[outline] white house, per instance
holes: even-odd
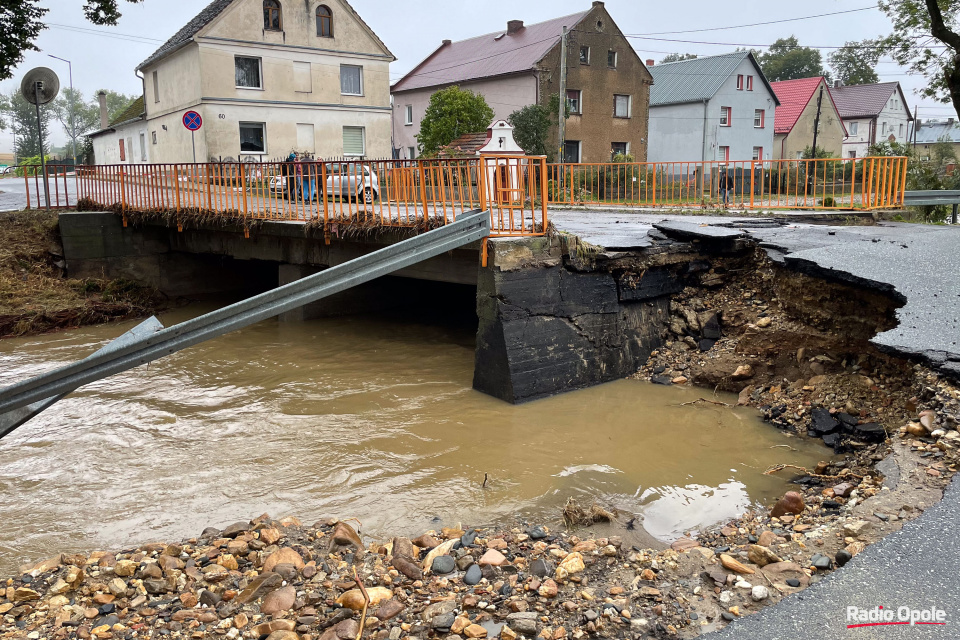
[[[391,150],[391,121],[389,65],[395,57],[346,0],[214,0],[137,68],[144,85],[142,118],[138,122],[118,123],[94,134],[97,162],[139,162],[143,156],[156,163],[193,162],[195,141],[197,162],[221,159],[263,160],[284,157],[294,150],[325,157],[389,157]],[[185,112],[198,111],[203,125],[193,138],[182,122]],[[136,153],[128,153],[132,136]],[[145,139],[147,151],[137,146]]]
[[[914,120],[899,82],[889,82],[867,85],[833,86],[830,91],[848,133],[843,142],[843,157],[852,158],[867,156],[870,145],[885,141],[903,143],[909,142],[911,132],[911,124]]]
[[[754,56],[745,51],[656,65],[647,63],[654,80],[650,100],[650,134],[648,162],[693,161],[746,161],[773,158],[775,112],[779,102]]]

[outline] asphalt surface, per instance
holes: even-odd
[[[17,211],[23,210],[27,205],[27,187],[23,178],[9,177],[0,179],[0,212]],[[66,180],[61,176],[56,181],[51,178],[51,205],[56,206],[58,196],[62,204],[66,204],[68,198],[71,205],[75,204],[77,199],[76,182],[71,174]],[[41,182],[39,192],[42,200],[37,200],[37,184],[31,181],[30,190],[30,205],[35,208],[42,202],[43,187]]]
[[[773,259],[805,272],[883,291],[904,303],[898,311],[899,326],[872,339],[877,347],[927,361],[947,372],[960,373],[960,281],[960,228],[887,222],[871,227],[826,226],[797,223],[770,226],[769,219],[690,217],[587,211],[550,211],[556,228],[579,235],[586,241],[611,250],[650,247],[652,229],[683,241],[698,238],[715,240],[736,231],[756,239]],[[940,502],[925,511],[923,515],[859,554],[847,566],[777,605],[734,622],[714,636],[719,640],[801,640],[960,639],[960,484],[953,482]],[[848,627],[847,607],[898,609],[902,607],[921,610],[935,607],[946,612],[946,625]]]

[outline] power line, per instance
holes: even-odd
[[[745,47],[768,48],[774,45],[768,44],[761,44],[700,41],[689,40],[660,38],[641,36],[628,35],[624,37],[635,39],[692,44],[734,47]],[[876,49],[881,48],[880,45],[848,45],[836,46],[814,45],[799,45],[796,47],[791,47],[791,49],[800,49],[804,48],[817,49]],[[929,46],[916,46],[911,48],[920,49],[944,49],[949,48],[945,45],[931,45]]]
[[[861,8],[799,17],[786,19],[775,20],[749,24],[697,29],[674,31],[654,32],[635,34],[624,34],[628,37],[638,37],[642,36],[692,33],[735,29],[784,23],[858,12],[876,9],[875,5]]]
[[[94,35],[141,43],[146,44],[162,44],[166,41],[137,35],[115,32],[111,32],[97,29],[52,23],[48,23],[48,26],[57,29],[70,31],[88,35]]]

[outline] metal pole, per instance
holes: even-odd
[[[558,122],[558,157],[557,161],[560,165],[565,162],[565,135],[566,103],[567,49],[567,36],[568,30],[565,25],[562,30],[560,61],[559,105]]]
[[[959,204],[953,204],[952,209],[952,224],[954,225],[958,224],[958,208]]]
[[[46,209],[50,210],[50,198],[45,159],[45,154],[43,142],[43,136],[41,116],[39,90],[39,83],[34,84],[35,93],[38,134],[38,141],[40,152],[41,163],[43,175],[43,181]]]
[[[196,164],[196,156],[195,135],[195,131],[191,129],[191,133],[193,152],[193,163]]]
[[[76,116],[75,111],[71,105],[70,120],[72,144],[72,158],[74,170],[76,166],[76,138]],[[68,64],[69,72],[69,78],[72,100],[74,97],[73,92],[74,88],[72,80],[72,62],[68,60],[49,54],[48,55],[49,57],[63,61]]]

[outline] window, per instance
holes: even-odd
[[[848,157],[852,159],[854,159],[857,157],[857,153],[856,150],[854,150],[848,152]]]
[[[899,126],[899,136],[902,137],[903,137],[904,131],[904,125],[901,123]]]
[[[761,109],[755,110],[754,124],[754,128],[764,128],[765,124],[765,111]]]
[[[152,74],[153,87],[154,95],[154,99],[155,103],[160,103],[159,88],[158,75],[158,71],[153,71]]]
[[[581,158],[580,149],[581,145],[580,141],[566,140],[564,143],[564,162],[569,163],[579,163]]]
[[[753,91],[753,77],[754,76],[750,75],[746,77],[746,87],[748,91]]]
[[[621,118],[629,118],[631,115],[631,97],[628,95],[614,95],[614,117]]]
[[[139,140],[141,155],[141,162],[147,162],[146,135],[143,131],[139,135]]]
[[[803,159],[803,152],[801,151],[797,151],[796,154],[796,159],[801,160],[799,159]]]
[[[614,70],[617,66],[617,52],[611,49],[608,53],[608,67]]]
[[[243,122],[239,122],[240,142],[240,150],[244,153],[266,153],[265,138],[265,123]]]
[[[302,152],[313,153],[315,152],[315,144],[314,125],[310,123],[297,123],[296,127],[297,131],[297,150]]]
[[[763,160],[763,147],[753,147],[752,154],[752,160],[756,161]]]
[[[613,142],[611,145],[611,160],[618,155],[626,156],[629,152],[629,142]]]
[[[121,138],[119,142],[120,162],[124,162],[126,158],[125,149],[125,141]]]
[[[406,105],[405,110],[405,125],[413,125],[413,109],[412,105]]]
[[[851,122],[849,125],[849,135],[854,136],[858,135],[858,122]]]
[[[579,53],[579,60],[580,64],[587,65],[590,63],[590,47],[585,46],[580,48]]]
[[[363,156],[365,152],[365,132],[363,127],[343,126],[343,152],[345,156]]]
[[[720,161],[725,162],[729,162],[730,156],[729,146],[721,146],[718,148],[719,152],[719,157]]]
[[[887,133],[887,123],[885,122],[883,123],[882,124],[882,133],[885,134]]]
[[[732,116],[731,111],[732,111],[731,107],[721,107],[720,118],[720,126],[728,127],[731,126]]]
[[[740,74],[737,77],[737,90],[741,90],[741,92],[744,88],[744,75]]]
[[[278,0],[264,0],[263,4],[264,26],[264,30],[271,31],[282,31],[281,8]]]
[[[341,81],[341,93],[344,95],[363,95],[362,66],[345,65],[341,65],[340,69]]]
[[[235,83],[237,88],[249,88],[262,89],[261,78],[261,62],[260,58],[235,56]]]
[[[408,158],[411,159],[415,159],[417,154],[416,153],[416,148],[412,146],[409,146],[407,152],[408,150]]]
[[[293,63],[294,75],[294,83],[295,91],[299,93],[312,93],[312,68],[310,62],[300,62],[296,61]]]
[[[324,5],[319,5],[317,9],[317,36],[331,38],[333,37],[333,22],[331,9]]]
[[[567,90],[567,107],[571,114],[582,114],[581,90]]]
[[[154,131],[152,133],[152,144],[156,145],[158,142],[158,138],[157,133],[158,132]]]

